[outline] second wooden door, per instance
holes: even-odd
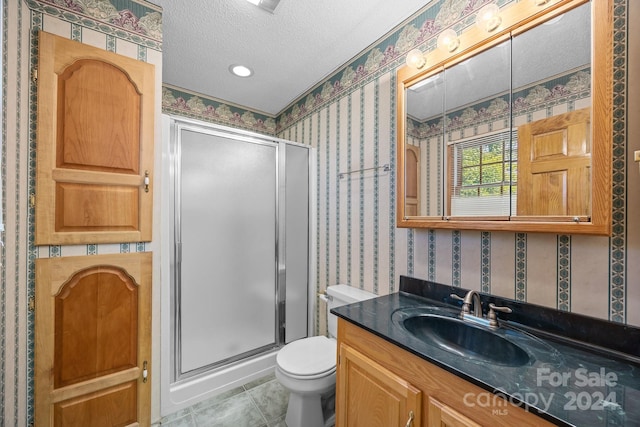
[[[135,425],[150,426],[151,314],[151,253],[123,254],[36,259],[36,285],[35,412],[36,426],[41,427],[106,427]]]

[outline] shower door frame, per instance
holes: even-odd
[[[307,257],[308,269],[307,286],[308,290],[305,336],[313,331],[312,318],[315,307],[314,286],[309,286],[313,279],[314,263],[311,255],[313,219],[312,206],[313,174],[312,151],[310,147],[288,141],[223,126],[181,118],[171,117],[169,150],[170,156],[171,204],[173,208],[173,218],[169,221],[173,243],[170,247],[171,272],[170,305],[172,313],[170,321],[171,340],[171,378],[169,382],[173,385],[180,384],[253,357],[257,357],[271,351],[276,351],[291,339],[285,336],[286,262],[286,238],[283,223],[285,211],[285,192],[283,188],[285,177],[286,155],[285,144],[295,145],[309,149],[308,227],[308,250]],[[190,130],[214,136],[273,147],[276,151],[275,178],[275,257],[274,261],[275,295],[275,335],[273,343],[182,373],[181,311],[180,265],[181,247],[181,190],[180,171],[181,152],[180,133],[184,130]]]

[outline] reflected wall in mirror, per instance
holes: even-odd
[[[492,35],[474,28],[460,35],[460,50],[446,56],[434,51],[433,56],[443,58],[422,71],[407,66],[398,70],[398,191],[397,226],[405,227],[526,231],[591,234],[610,234],[611,207],[612,37],[612,1],[558,0],[539,8],[531,2],[518,2],[504,7],[501,25]]]

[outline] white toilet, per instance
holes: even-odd
[[[330,309],[347,304],[374,298],[375,294],[346,285],[341,284],[327,287],[327,313],[329,338],[322,336],[317,336],[300,339],[286,345],[277,353],[275,375],[281,385],[290,392],[287,412],[285,421],[288,427],[323,427],[333,425],[334,419],[333,415],[324,419],[322,404],[322,396],[335,391],[336,377],[336,355],[337,317],[330,313]]]

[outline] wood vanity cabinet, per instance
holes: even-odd
[[[336,399],[336,427],[429,427],[532,426],[549,426],[553,425],[542,418],[509,403],[500,397],[496,397],[491,393],[452,374],[343,319],[338,320],[338,357]],[[494,404],[484,405],[488,400]]]
[[[411,425],[411,421],[419,426],[420,420],[420,408],[422,397],[422,392],[410,383],[348,345],[343,343],[339,348],[340,372],[342,379],[338,384],[341,410],[337,415],[337,426],[398,426]]]

